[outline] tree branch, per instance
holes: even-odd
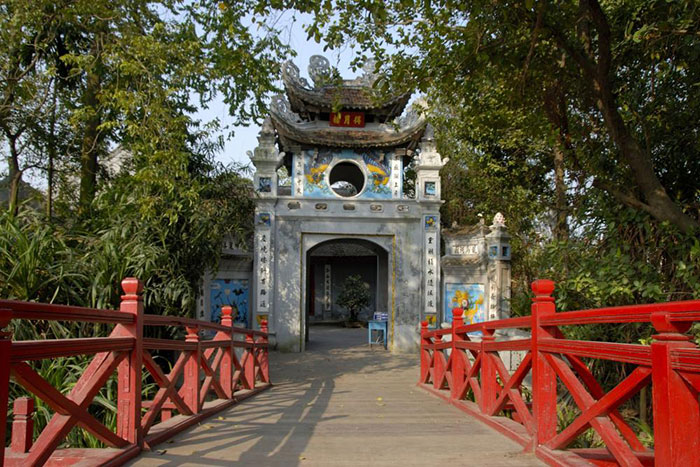
[[[612,61],[611,46],[611,36],[610,27],[604,12],[597,0],[582,0],[582,4],[587,7],[598,34],[598,56],[597,69],[599,78],[604,79],[609,75]]]

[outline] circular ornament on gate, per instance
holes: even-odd
[[[339,196],[348,198],[358,196],[364,188],[366,181],[365,175],[359,165],[351,161],[340,161],[331,170],[329,176],[329,184],[334,193]]]

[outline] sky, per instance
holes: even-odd
[[[344,49],[324,52],[323,45],[306,39],[306,34],[302,28],[305,18],[301,15],[294,24],[291,20],[286,21],[280,30],[284,40],[288,40],[291,47],[296,51],[297,55],[293,60],[300,70],[301,76],[310,80],[307,71],[310,57],[314,55],[323,55],[330,61],[331,65],[337,68],[344,79],[352,79],[359,74],[350,70],[350,63],[354,56],[353,51],[348,47]],[[217,160],[226,165],[230,163],[248,164],[251,162],[245,152],[254,150],[257,145],[257,137],[260,130],[260,125],[252,125],[248,127],[232,127],[235,135],[227,141],[224,150],[217,155]],[[223,125],[232,125],[233,119],[228,113],[227,107],[220,97],[206,109],[201,109],[197,116],[205,121],[219,118]],[[281,76],[276,83],[278,87],[282,87]]]

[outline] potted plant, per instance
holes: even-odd
[[[357,314],[370,303],[370,296],[369,285],[363,281],[360,275],[350,275],[345,280],[341,291],[337,299],[336,303],[340,306],[345,308],[349,311],[350,315],[349,323],[358,323]]]

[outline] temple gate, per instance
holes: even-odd
[[[258,146],[250,157],[256,168],[254,183],[257,192],[252,298],[255,322],[266,318],[280,350],[303,351],[310,322],[338,318],[340,310],[334,302],[344,277],[358,272],[372,290],[371,306],[364,313],[385,312],[389,315],[389,347],[395,351],[415,349],[418,344],[420,320],[438,321],[440,286],[440,170],[446,162],[437,153],[432,131],[422,116],[412,107],[401,116],[409,101],[410,93],[380,98],[374,97],[371,86],[377,77],[368,72],[358,78],[337,83],[332,81],[329,63],[324,57],[314,56],[308,68],[313,85],[300,76],[298,68],[291,62],[285,63],[282,75],[286,93],[273,99],[270,113],[261,130]],[[287,187],[278,179],[278,170],[284,166],[292,181]],[[415,179],[406,177],[409,166],[415,173]]]

